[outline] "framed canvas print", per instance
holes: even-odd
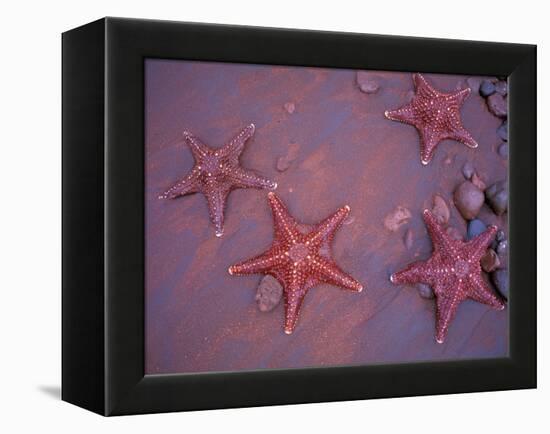
[[[63,33],[63,399],[101,414],[111,415],[527,388],[536,387],[536,47],[527,45],[427,39],[108,18]]]

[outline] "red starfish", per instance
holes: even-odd
[[[205,195],[208,203],[210,218],[216,229],[216,236],[221,237],[223,233],[224,212],[228,195],[235,188],[258,188],[275,189],[278,184],[241,167],[239,162],[239,158],[244,148],[245,142],[254,134],[255,128],[254,124],[250,124],[229,142],[219,149],[212,149],[207,146],[187,130],[183,133],[185,140],[189,147],[195,160],[195,164],[190,173],[160,196],[161,199],[169,198],[171,199],[191,193],[201,192]]]
[[[496,226],[491,226],[472,240],[465,242],[450,237],[429,210],[425,210],[423,215],[434,249],[431,257],[426,262],[416,262],[411,264],[403,270],[392,275],[389,280],[396,284],[409,284],[424,283],[429,285],[433,288],[436,298],[436,339],[437,343],[443,343],[449,326],[460,303],[468,298],[500,310],[504,309],[504,303],[499,297],[495,295],[482,276],[480,264],[480,260],[485,253],[497,230]]]
[[[463,143],[472,148],[476,148],[478,144],[462,124],[459,109],[472,90],[468,88],[449,94],[440,92],[431,87],[422,75],[417,73],[412,75],[416,91],[411,103],[395,110],[388,110],[384,113],[386,118],[415,126],[419,132],[421,144],[421,163],[426,166],[431,160],[436,147],[443,139],[452,139]]]
[[[228,271],[233,275],[258,274],[269,274],[276,278],[283,287],[285,307],[285,322],[284,331],[288,334],[292,333],[295,327],[303,300],[309,289],[321,283],[325,283],[359,292],[364,288],[361,284],[340,269],[332,259],[330,253],[330,244],[336,232],[350,211],[350,207],[346,205],[324,220],[316,225],[308,232],[301,230],[300,226],[289,213],[283,202],[274,193],[269,192],[268,197],[274,220],[274,240],[272,246],[264,253],[251,259],[230,267]]]

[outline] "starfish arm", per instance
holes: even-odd
[[[234,160],[237,160],[243,151],[246,141],[254,134],[255,130],[255,124],[250,124],[245,127],[230,141],[223,146],[219,151],[220,157],[224,158],[230,158]]]
[[[453,100],[455,100],[459,108],[463,103],[470,94],[471,93],[471,89],[470,88],[466,88],[453,93],[452,96]]]
[[[421,162],[423,165],[427,165],[433,157],[434,152],[436,148],[439,143],[443,138],[437,131],[432,128],[427,127],[417,128],[419,132],[420,136],[421,148]]]
[[[197,168],[193,168],[191,172],[184,178],[175,184],[159,196],[160,199],[171,199],[188,194],[197,192],[199,189],[198,181],[199,177],[199,171]]]
[[[461,289],[462,283],[458,283],[459,287],[458,290],[454,291],[450,294],[445,291],[449,288],[441,288],[437,285],[433,288],[436,295],[436,334],[435,338],[438,343],[443,343],[447,334],[449,326],[455,316],[458,306],[464,299],[464,297],[460,295],[462,293]]]
[[[406,284],[411,285],[419,283],[431,284],[428,280],[427,275],[428,277],[430,269],[427,262],[422,262],[418,261],[410,264],[404,269],[398,272],[394,273],[390,276],[390,281],[395,284]]]
[[[185,140],[191,151],[194,157],[196,162],[199,162],[206,155],[210,152],[209,147],[202,142],[194,135],[188,131],[184,131],[183,135]]]
[[[400,108],[393,110],[386,110],[384,114],[387,119],[404,123],[416,126],[416,121],[413,109],[411,104],[408,104]]]
[[[449,138],[460,142],[471,148],[478,148],[478,143],[472,136],[462,125],[455,127],[448,137]]]
[[[458,252],[456,244],[443,229],[438,222],[430,210],[425,209],[423,213],[423,217],[429,234],[433,244],[434,252],[444,251],[449,255],[456,256]]]
[[[318,224],[315,227],[310,233],[307,238],[310,244],[317,245],[325,241],[330,242],[333,238],[335,233],[340,227],[347,216],[348,216],[351,208],[347,205],[338,210]]]
[[[221,237],[223,234],[224,218],[224,214],[227,198],[229,191],[225,189],[217,188],[208,188],[204,193],[206,197],[208,205],[210,218],[215,227],[217,237]]]
[[[297,223],[288,211],[285,205],[275,193],[269,192],[268,195],[268,201],[272,211],[274,223],[274,227],[276,242],[281,237],[295,243],[300,235],[299,231],[296,229]]]
[[[235,188],[251,188],[268,189],[273,190],[277,188],[277,183],[259,175],[252,171],[243,169],[238,167],[234,167],[227,172],[229,178],[233,183]]]
[[[489,286],[480,274],[476,274],[469,278],[471,284],[469,293],[467,294],[469,298],[480,303],[487,305],[495,309],[501,310],[504,309],[505,305],[502,299],[494,293],[494,292]]]
[[[440,93],[431,86],[423,76],[419,73],[414,73],[412,79],[413,77],[413,82],[415,86],[416,94],[417,95],[422,98],[426,98],[431,99],[440,96]]]
[[[275,266],[282,256],[277,250],[271,249],[266,252],[255,257],[232,266],[228,270],[229,274],[234,275],[263,274],[264,274],[271,270]]]
[[[284,300],[285,314],[284,331],[286,334],[290,334],[294,331],[300,312],[303,301],[308,290],[304,277],[297,276],[291,280],[289,286],[284,291]]]
[[[483,232],[465,244],[465,248],[469,253],[472,259],[472,261],[477,262],[484,256],[488,247],[491,243],[498,229],[495,225],[491,225]]]
[[[318,256],[313,258],[313,265],[318,273],[320,280],[331,285],[358,292],[363,291],[363,286],[351,276],[343,271],[332,261]]]

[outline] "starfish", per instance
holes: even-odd
[[[472,90],[469,87],[449,94],[440,92],[430,86],[424,77],[418,73],[412,75],[416,91],[412,101],[408,104],[398,109],[385,111],[385,118],[413,125],[419,131],[421,146],[421,163],[426,166],[432,159],[436,147],[443,139],[452,139],[463,143],[472,148],[476,148],[478,144],[462,124],[459,109]]]
[[[286,334],[291,334],[295,328],[303,300],[309,289],[321,283],[325,283],[358,292],[362,291],[363,287],[360,283],[340,269],[331,257],[330,245],[335,233],[350,212],[350,207],[346,205],[338,210],[333,214],[308,230],[291,216],[283,202],[275,194],[270,192],[268,198],[274,221],[274,240],[271,247],[264,253],[251,259],[232,266],[228,270],[231,275],[262,274],[270,274],[279,281],[283,287],[285,314],[284,330]]]
[[[431,257],[426,262],[414,262],[401,271],[391,275],[390,280],[395,284],[408,284],[425,283],[433,288],[436,299],[436,339],[437,343],[443,343],[450,324],[460,303],[466,299],[470,299],[500,310],[504,309],[504,303],[493,291],[488,285],[482,275],[480,261],[497,231],[496,226],[490,226],[482,233],[467,243],[450,237],[429,210],[425,210],[423,215],[434,249]]]
[[[192,193],[200,192],[204,194],[207,200],[210,218],[215,227],[217,237],[223,236],[224,214],[228,195],[233,189],[242,188],[253,188],[276,189],[277,184],[242,167],[239,162],[239,158],[244,148],[246,141],[254,134],[255,128],[254,124],[250,124],[240,131],[238,135],[222,147],[218,149],[213,149],[204,144],[196,136],[185,130],[183,136],[193,155],[195,162],[194,167],[185,177],[159,196],[160,199],[172,199]]]

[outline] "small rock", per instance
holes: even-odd
[[[487,105],[490,111],[496,116],[500,118],[507,118],[508,112],[507,101],[500,93],[495,93],[487,98]]]
[[[509,288],[508,269],[498,269],[491,274],[492,281],[501,295],[508,299],[509,293]]]
[[[495,89],[497,93],[503,96],[506,96],[507,94],[507,82],[505,81],[498,81],[495,85]]]
[[[462,173],[464,177],[468,180],[471,179],[471,178],[475,172],[474,166],[470,162],[466,162],[462,168]]]
[[[508,141],[508,137],[507,122],[505,121],[499,126],[497,130],[497,134],[502,140],[507,142]]]
[[[497,231],[495,239],[499,242],[505,240],[505,234],[503,230],[498,230],[500,231]]]
[[[508,242],[507,240],[503,240],[498,243],[496,250],[496,254],[497,253],[502,263],[507,264],[508,260]]]
[[[435,295],[431,287],[427,285],[422,283],[418,283],[416,286],[417,289],[419,294],[422,298],[429,299],[433,299]]]
[[[471,220],[468,224],[467,233],[467,239],[470,240],[474,238],[478,235],[484,232],[487,228],[487,227],[484,222],[478,219],[473,219],[475,220]]]
[[[448,227],[446,231],[447,234],[452,238],[456,240],[462,240],[463,238],[461,232],[457,229],[453,227]]]
[[[357,84],[362,92],[369,94],[375,93],[379,90],[379,85],[378,81],[373,78],[371,74],[366,71],[357,71],[356,80]]]
[[[508,157],[508,144],[506,143],[502,143],[498,148],[498,153],[502,158],[507,159]]]
[[[483,270],[488,273],[493,271],[500,267],[500,261],[499,257],[496,252],[492,249],[488,249],[484,256],[481,258],[480,263]]]
[[[273,310],[279,303],[281,299],[283,291],[282,285],[274,277],[267,275],[263,277],[258,287],[255,299],[257,302],[259,310],[263,312],[267,312]]]
[[[481,179],[476,172],[472,176],[471,181],[474,185],[482,191],[483,191],[486,189],[486,185]]]
[[[507,187],[505,181],[499,181],[488,187],[485,191],[485,195],[487,202],[493,210],[497,215],[501,215],[507,211],[508,199],[508,192]]]
[[[476,77],[470,77],[465,81],[467,82],[467,86],[471,89],[472,93],[479,93],[481,82],[482,81],[480,78]]]
[[[411,249],[413,242],[413,233],[411,229],[407,229],[407,231],[406,231],[403,239],[405,247],[409,250]]]
[[[295,104],[291,102],[288,102],[284,104],[284,109],[290,114],[294,113],[295,109]]]
[[[479,93],[484,97],[488,97],[493,94],[494,94],[496,90],[495,85],[494,83],[488,80],[484,80],[481,84],[479,89]]]
[[[440,224],[444,224],[448,223],[450,216],[450,211],[444,199],[440,196],[436,194],[433,198],[433,203],[432,212]]]
[[[386,216],[384,220],[384,226],[389,230],[393,232],[397,231],[400,227],[408,222],[412,216],[411,212],[408,209],[401,206],[399,206]]]
[[[287,156],[282,156],[277,159],[276,168],[278,171],[283,172],[287,170],[290,166],[293,160],[291,159]]]
[[[466,220],[470,220],[476,217],[482,207],[484,200],[483,192],[470,181],[465,181],[457,187],[454,193],[454,203],[461,214]]]

